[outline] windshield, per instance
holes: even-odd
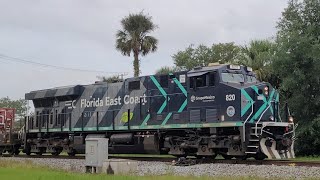
[[[236,83],[244,82],[245,80],[244,81],[244,76],[243,74],[229,73],[221,73],[221,77],[223,82]]]
[[[256,77],[248,75],[247,76],[247,82],[251,83],[252,82],[257,82],[257,81]]]

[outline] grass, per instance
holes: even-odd
[[[235,179],[244,180],[261,180],[265,178],[253,177],[248,176],[246,177],[223,177],[219,176],[211,177],[176,176],[173,175],[169,168],[167,175],[163,176],[145,176],[141,177],[133,175],[132,176],[126,175],[121,176],[119,175],[93,174],[87,174],[67,172],[62,170],[52,169],[43,166],[39,166],[34,164],[29,160],[25,160],[21,162],[5,160],[1,160],[0,156],[0,179],[21,180],[19,179],[30,180],[90,180],[100,180],[104,179],[113,180],[168,180],[194,180],[192,179],[201,180],[231,180]],[[320,161],[320,157],[298,157],[293,161]],[[276,179],[281,179],[279,178],[273,178]],[[153,155],[149,157],[154,157]],[[120,157],[123,155],[119,155]],[[134,155],[132,156],[138,157]]]
[[[137,176],[128,176],[130,175],[124,176],[117,175],[93,174],[87,174],[66,172],[61,170],[52,169],[45,167],[33,165],[31,161],[15,162],[17,161],[0,160],[0,178],[3,179],[18,180],[22,179],[27,180],[90,180],[102,180],[106,179],[111,180],[171,180],[169,179],[176,180],[194,180],[192,179],[201,180],[232,180],[236,179],[243,180],[261,180],[264,178],[252,177],[223,177],[219,176],[215,177],[209,177],[177,176],[170,175],[162,176],[145,176],[141,177]]]
[[[313,162],[317,162],[315,161],[319,162],[320,160],[320,156],[302,156],[298,157],[296,157],[296,158],[291,160],[296,161],[300,161]]]

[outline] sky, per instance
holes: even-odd
[[[286,0],[164,0],[153,1],[149,0],[34,0],[0,0],[0,97],[8,96],[13,99],[24,98],[24,94],[33,90],[46,89],[61,86],[95,83],[97,76],[108,76],[126,72],[128,77],[133,76],[132,57],[124,56],[115,49],[115,33],[121,28],[120,20],[131,13],[138,13],[142,11],[151,16],[154,23],[160,27],[151,34],[159,40],[158,49],[155,53],[150,54],[141,58],[141,65],[142,75],[152,74],[162,66],[173,66],[172,55],[178,51],[183,50],[191,44],[197,45],[201,44],[210,45],[214,43],[233,42],[242,45],[254,39],[263,39],[275,36],[276,30],[276,24],[287,4]],[[92,72],[64,70],[16,62],[2,56],[7,56],[40,63],[69,68],[99,71],[103,72]]]

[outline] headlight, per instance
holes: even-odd
[[[289,116],[289,120],[288,118],[289,123],[293,123],[294,119],[292,116]]]
[[[238,65],[229,65],[229,69],[238,70],[240,70],[242,68]]]
[[[266,86],[264,88],[264,93],[267,97],[269,93],[269,88],[270,87]]]
[[[274,117],[271,115],[269,118],[270,121],[274,121]]]

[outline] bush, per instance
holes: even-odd
[[[317,118],[310,123],[308,123],[301,125],[301,122],[300,124],[301,126],[297,128],[297,135],[296,133],[297,139],[295,145],[297,155],[308,156],[315,156],[320,155],[320,117]]]

